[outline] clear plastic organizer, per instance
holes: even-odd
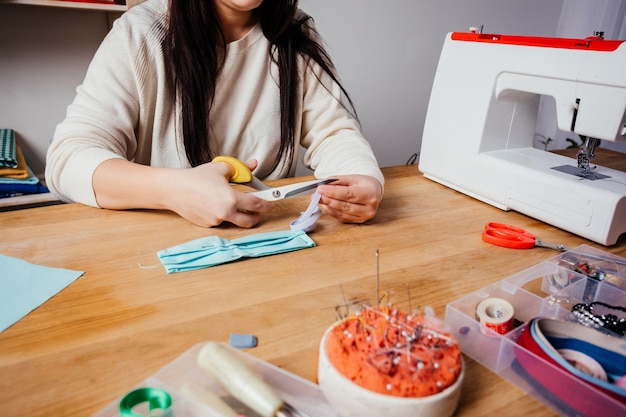
[[[205,343],[199,343],[135,387],[129,387],[129,392],[141,388],[156,388],[165,391],[171,398],[171,412],[163,415],[179,417],[224,417],[218,411],[184,394],[181,388],[187,382],[197,383],[210,391],[232,407],[236,411],[249,417],[258,416],[254,412],[239,403],[222,388],[209,374],[198,367],[197,357]],[[261,376],[264,380],[278,395],[281,399],[296,409],[305,413],[312,417],[339,417],[338,413],[329,405],[318,385],[254,357],[244,352],[223,344],[229,349],[233,350],[250,368]],[[120,403],[126,394],[92,416],[95,417],[120,417]],[[148,415],[146,410],[139,409],[135,412]]]
[[[567,372],[548,362],[516,343],[526,323],[537,316],[566,321],[577,321],[570,309],[575,303],[600,301],[615,306],[626,306],[626,259],[611,254],[586,245],[582,245],[502,280],[448,304],[446,308],[445,323],[457,339],[462,351],[470,357],[535,398],[563,415],[612,416],[626,416],[626,405],[598,389],[583,382]],[[515,327],[507,333],[500,334],[479,322],[476,317],[476,307],[481,301],[492,297],[507,300],[514,308]],[[558,397],[532,377],[527,371],[529,363],[547,372],[552,372],[572,387],[566,398]],[[585,398],[585,412],[581,413],[580,408],[572,408],[570,400],[581,398]],[[623,341],[626,347],[626,338],[613,333],[612,335]]]

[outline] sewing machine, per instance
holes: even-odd
[[[626,231],[626,173],[593,165],[593,153],[598,140],[626,141],[626,41],[604,40],[601,35],[583,39],[566,39],[453,32],[446,37],[435,76],[425,123],[419,162],[419,168],[426,177],[501,209],[517,211],[604,245],[615,244],[619,236]],[[541,95],[552,96],[556,103],[557,123],[559,130],[575,133],[587,138],[576,159],[533,148],[539,104]]]

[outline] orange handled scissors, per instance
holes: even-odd
[[[518,249],[527,249],[537,247],[544,247],[559,251],[566,251],[570,249],[560,244],[552,244],[536,239],[535,235],[523,229],[503,223],[490,222],[486,224],[482,234],[482,240],[488,243],[504,247]]]
[[[227,156],[217,156],[211,162],[224,162],[229,164],[233,170],[230,179],[231,182],[248,186],[259,191],[249,193],[268,201],[274,201],[282,199],[310,194],[320,185],[330,183],[336,181],[336,179],[327,179],[307,181],[300,182],[279,187],[272,187],[264,183],[254,176],[246,164],[236,158]]]

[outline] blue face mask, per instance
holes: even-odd
[[[228,240],[217,236],[210,236],[185,243],[157,252],[158,257],[168,273],[172,273],[205,268],[245,258],[259,257],[314,247],[316,243],[302,230],[295,231],[290,230],[255,234],[232,240]]]

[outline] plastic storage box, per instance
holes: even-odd
[[[576,321],[576,317],[571,313],[571,308],[575,303],[599,301],[616,306],[626,306],[626,259],[583,245],[493,284],[448,304],[446,308],[445,322],[458,341],[462,351],[470,357],[535,398],[563,415],[626,416],[626,404],[615,399],[543,359],[519,345],[517,341],[526,323],[533,318],[542,317],[567,321]],[[476,318],[476,307],[483,301],[490,298],[502,299],[511,304],[514,311],[515,324],[511,330],[503,334],[494,331]],[[556,396],[528,373],[529,363],[536,369],[554,372],[572,387],[566,398]],[[584,413],[570,405],[580,400],[584,398]],[[626,337],[613,333],[614,336],[626,344]]]
[[[163,390],[171,397],[171,411],[163,415],[179,417],[224,417],[212,408],[182,394],[181,387],[187,382],[194,382],[208,389],[237,411],[248,416],[258,415],[235,401],[209,374],[198,367],[197,357],[205,343],[199,343],[157,372],[129,391],[141,388],[155,388]],[[337,413],[328,403],[317,385],[311,382],[224,344],[228,349],[232,349],[250,368],[263,377],[266,383],[272,387],[281,399],[300,411],[304,412],[312,417],[340,417]],[[94,417],[120,417],[119,406],[123,396],[92,416]],[[148,416],[146,411],[141,409],[137,411]]]

